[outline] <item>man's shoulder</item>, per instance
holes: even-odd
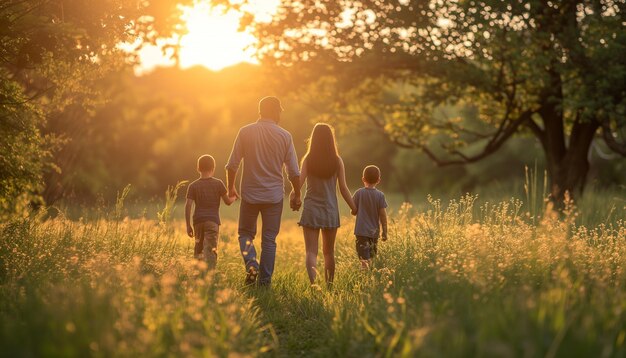
[[[240,128],[240,135],[244,136],[248,133],[253,133],[263,129],[260,128],[269,129],[273,132],[278,134],[278,135],[286,140],[292,140],[292,136],[290,132],[282,127],[275,123],[268,125],[257,121],[244,126]]]
[[[253,122],[248,124],[240,128],[240,133],[244,133],[251,130],[255,130],[253,129],[258,126],[258,124],[257,122]]]
[[[279,134],[283,137],[287,139],[291,139],[291,137],[292,137],[290,132],[276,123],[277,124],[275,124],[271,126],[272,130]]]
[[[278,131],[287,136],[291,137],[291,133],[287,130],[279,125],[277,125],[275,126]]]

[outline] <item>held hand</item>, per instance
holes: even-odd
[[[192,227],[191,226],[187,226],[187,233],[189,237],[193,238],[194,236],[194,232]]]
[[[357,210],[356,209],[352,209],[351,211],[351,215],[356,216],[357,214]]]
[[[296,194],[293,190],[290,195],[290,208],[294,211],[298,211],[300,208],[302,204],[301,200],[300,195],[296,195]]]
[[[233,187],[228,190],[228,196],[232,198],[233,197],[235,197],[237,199],[241,198],[240,197],[239,193],[237,192],[236,188]]]

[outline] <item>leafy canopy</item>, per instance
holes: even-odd
[[[626,135],[626,63],[622,56],[626,52],[625,3],[607,0],[587,1],[488,0],[484,1],[408,1],[371,1],[284,0],[272,23],[253,25],[259,41],[258,51],[265,64],[279,67],[294,80],[291,85],[310,83],[326,77],[327,90],[334,105],[330,110],[345,118],[355,114],[368,116],[399,145],[421,148],[440,164],[462,163],[481,159],[497,150],[513,134],[525,131],[535,134],[542,141],[548,140],[551,123],[561,123],[566,133],[576,124],[597,123],[604,128],[604,138],[611,149],[626,156],[626,147],[618,141]],[[436,114],[443,105],[470,105],[478,109],[480,123],[469,123]],[[434,149],[431,142],[434,134],[450,138]],[[474,143],[480,143],[481,150],[462,151]]]
[[[154,43],[158,37],[170,37],[173,33],[185,31],[180,25],[181,5],[190,5],[192,0],[153,0],[149,1],[113,0],[88,1],[76,0],[4,0],[0,4],[0,135],[3,139],[0,149],[0,214],[21,211],[29,202],[36,201],[43,188],[43,176],[46,171],[59,169],[52,161],[52,149],[57,145],[69,141],[79,125],[93,115],[95,107],[105,99],[92,86],[95,81],[125,66],[129,59],[127,53],[119,47],[122,42],[143,44]],[[68,128],[54,128],[61,118],[70,118],[74,124]]]

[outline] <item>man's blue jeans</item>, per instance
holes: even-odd
[[[259,285],[270,285],[274,268],[276,248],[276,238],[279,232],[283,207],[283,202],[263,204],[252,204],[242,200],[240,207],[238,232],[240,248],[247,271],[250,267],[254,267],[259,273]],[[257,260],[257,255],[253,240],[254,240],[257,230],[257,220],[260,213],[262,221],[261,248],[260,264]]]

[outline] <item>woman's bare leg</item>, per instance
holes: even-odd
[[[314,283],[316,278],[317,272],[316,265],[317,267],[317,258],[319,235],[319,229],[315,229],[311,228],[303,227],[303,233],[305,241],[306,255],[305,263],[310,282],[312,284]]]
[[[336,228],[332,229],[322,229],[323,247],[324,262],[325,272],[325,279],[328,285],[332,284],[334,280],[335,266],[335,252],[334,252],[337,229]]]

